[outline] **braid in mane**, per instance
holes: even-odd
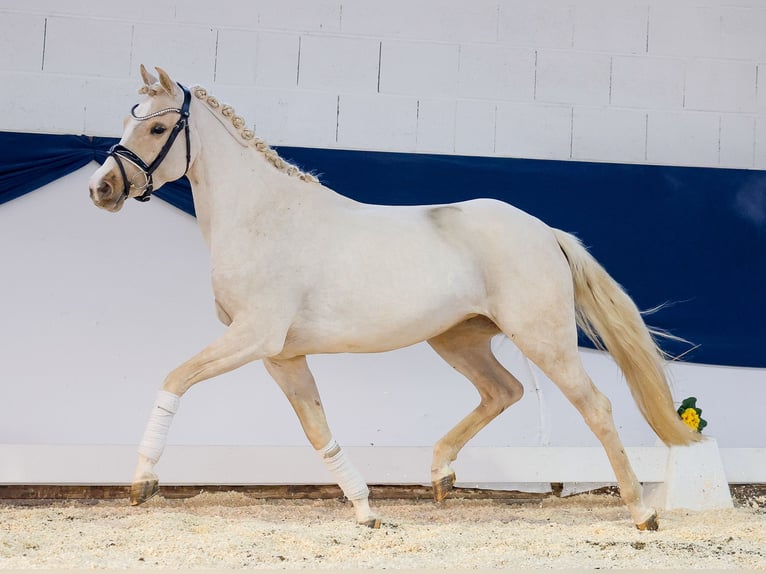
[[[203,87],[194,87],[193,92],[196,97],[206,103],[210,109],[219,113],[230,121],[232,126],[237,130],[245,145],[251,145],[258,151],[275,167],[282,172],[307,182],[318,183],[318,179],[312,174],[301,171],[298,167],[286,161],[272,148],[266,142],[255,135],[254,131],[246,127],[245,119],[235,114],[234,110],[230,105],[222,104]]]

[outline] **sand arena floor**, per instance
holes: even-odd
[[[418,568],[490,569],[607,568],[646,569],[766,569],[766,502],[761,495],[738,501],[734,509],[722,511],[662,511],[659,532],[637,532],[619,498],[611,494],[586,494],[562,499],[553,495],[531,502],[451,498],[439,505],[427,500],[379,500],[373,504],[385,521],[378,531],[355,525],[351,505],[341,500],[262,500],[238,492],[219,492],[182,499],[155,498],[140,507],[130,508],[124,500],[0,503],[0,569],[36,568],[157,569],[176,568],[237,569],[403,569]]]

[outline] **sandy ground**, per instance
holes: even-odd
[[[379,500],[374,505],[385,521],[378,531],[355,525],[351,505],[339,500],[259,500],[240,493],[205,493],[192,498],[171,500],[158,497],[134,509],[122,501],[0,504],[0,568],[116,568],[335,569],[404,569],[417,568],[492,569],[603,568],[648,569],[766,569],[766,511],[763,497],[738,503],[734,509],[722,511],[662,511],[660,532],[638,532],[618,497],[608,494],[588,494],[565,498],[551,496],[532,503],[491,500],[450,499],[439,505],[427,500]]]

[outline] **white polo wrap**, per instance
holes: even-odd
[[[363,478],[359,472],[347,458],[344,451],[339,446],[335,439],[331,439],[329,443],[324,447],[317,450],[328,468],[335,478],[347,499],[353,501],[368,498],[369,490]]]
[[[167,439],[169,429],[180,402],[180,397],[164,390],[160,390],[158,394],[147,424],[144,435],[139,447],[138,452],[152,461],[156,463],[159,459],[164,449]]]

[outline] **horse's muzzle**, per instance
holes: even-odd
[[[111,172],[104,173],[99,169],[92,177],[89,183],[89,190],[91,199],[96,206],[111,212],[119,211],[124,203],[124,195],[114,183]]]

